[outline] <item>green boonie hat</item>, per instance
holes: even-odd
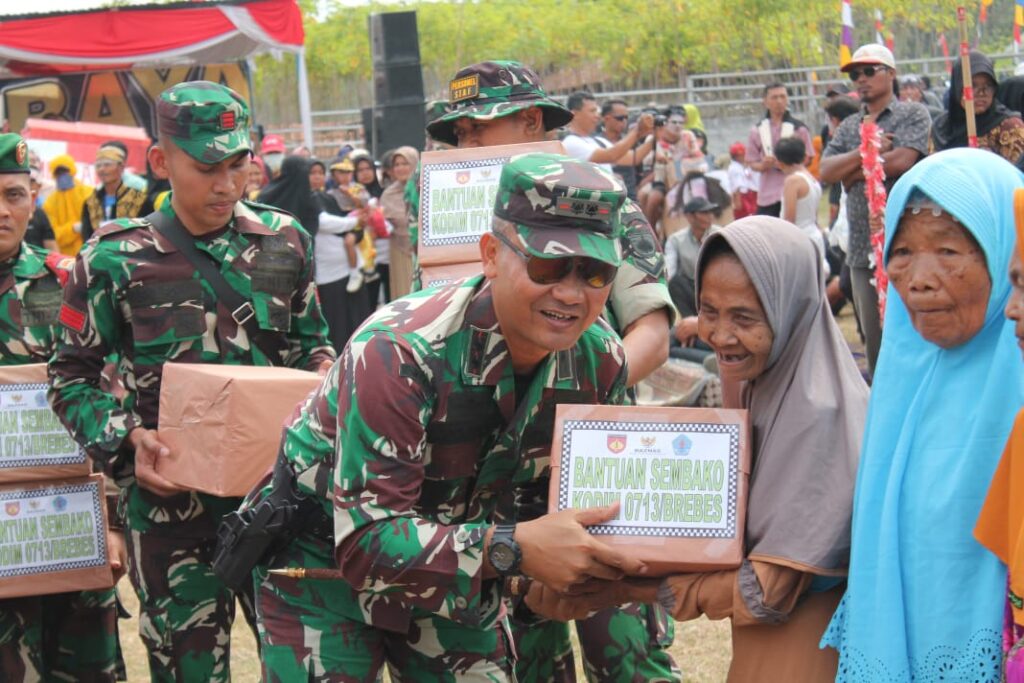
[[[21,136],[15,133],[0,134],[0,173],[31,173],[27,143]]]
[[[494,210],[494,216],[514,223],[522,245],[530,254],[543,258],[559,258],[569,256],[591,257],[618,267],[622,261],[620,210],[626,198],[626,189],[613,174],[594,164],[557,154],[532,153],[513,157],[502,169]]]
[[[491,120],[503,117],[534,106],[542,108],[545,130],[552,130],[568,124],[574,115],[565,107],[547,96],[542,87],[539,76],[530,68],[516,61],[488,61],[465,67],[458,72],[449,84],[448,111],[430,121],[427,126],[427,133],[435,140],[455,146],[458,142],[454,132],[454,122],[461,118]]]
[[[157,100],[157,127],[160,138],[167,136],[180,148],[201,163],[214,164],[240,152],[251,150],[249,109],[244,99],[228,87],[208,81],[193,81],[177,84],[164,91]]]

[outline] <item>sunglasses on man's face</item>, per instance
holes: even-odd
[[[570,257],[542,258],[529,254],[516,245],[503,233],[496,231],[492,233],[496,238],[524,260],[529,278],[535,283],[541,285],[551,285],[561,281],[573,271],[584,283],[593,288],[600,289],[610,285],[617,273],[617,267],[596,259],[574,256]]]
[[[873,77],[877,73],[881,71],[888,71],[887,67],[866,66],[862,69],[853,69],[848,72],[851,81],[856,82],[862,74],[869,78]]]
[[[626,115],[617,115],[611,116],[611,118],[617,121],[622,122],[627,121],[629,117],[628,114]]]

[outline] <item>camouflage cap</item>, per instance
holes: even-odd
[[[249,108],[243,98],[228,87],[208,81],[192,81],[175,85],[161,93],[157,101],[157,123],[158,133],[161,138],[167,136],[180,148],[201,163],[214,164],[240,152],[251,150]]]
[[[626,198],[626,189],[615,176],[597,165],[557,154],[531,153],[514,157],[503,167],[494,209],[495,216],[515,224],[519,240],[527,252],[542,258],[558,258],[568,256],[583,256],[597,259],[616,266],[621,264],[621,235],[620,210]]]
[[[491,120],[503,117],[534,106],[540,107],[543,113],[545,129],[552,130],[568,124],[574,116],[567,108],[547,96],[542,87],[539,76],[529,67],[514,61],[488,61],[465,67],[458,72],[449,84],[448,111],[430,121],[427,126],[427,133],[435,140],[455,146],[458,142],[454,132],[454,122],[461,118]]]
[[[24,173],[29,174],[31,170],[29,162],[29,156],[27,144],[21,136],[15,133],[0,134],[0,173]]]

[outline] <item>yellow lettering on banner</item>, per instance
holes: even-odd
[[[186,81],[191,69],[188,65],[163,69],[135,69],[131,71],[131,76],[142,89],[150,101],[154,103],[162,92],[173,85]]]
[[[21,131],[28,118],[38,118],[67,120],[68,96],[64,85],[56,79],[46,79],[22,83],[3,88],[2,93],[5,114],[11,131]]]
[[[232,89],[237,93],[247,102],[251,101],[248,81],[238,63],[227,64],[207,65],[204,72],[203,79],[224,85]]]
[[[113,72],[92,74],[88,77],[83,98],[79,120],[118,125],[136,126],[141,125],[136,119],[128,103],[120,83]]]

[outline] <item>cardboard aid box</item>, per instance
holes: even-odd
[[[278,451],[284,423],[294,410],[323,379],[315,373],[287,368],[202,364],[169,363],[164,366],[159,406],[159,438],[170,448],[170,455],[157,461],[157,472],[172,482],[189,489],[224,497],[245,496],[273,465]]]
[[[552,468],[548,510],[578,509],[621,503],[619,518],[588,529],[603,542],[624,549],[648,565],[650,576],[737,568],[743,560],[745,518],[750,464],[748,415],[746,410],[617,406],[558,405],[551,457]]]
[[[565,153],[559,141],[542,141],[520,144],[424,152],[421,157],[419,233],[417,256],[426,276],[427,266],[476,262],[479,273],[480,252],[478,244],[481,235],[490,231],[498,185],[504,164],[513,156],[532,152]]]
[[[81,590],[97,590],[111,587],[114,583],[108,559],[106,507],[102,474],[78,478],[4,485],[0,487],[0,599]]]
[[[85,451],[73,440],[50,408],[47,401],[47,373],[45,364],[0,367],[0,484],[61,478],[89,476],[90,466]]]

